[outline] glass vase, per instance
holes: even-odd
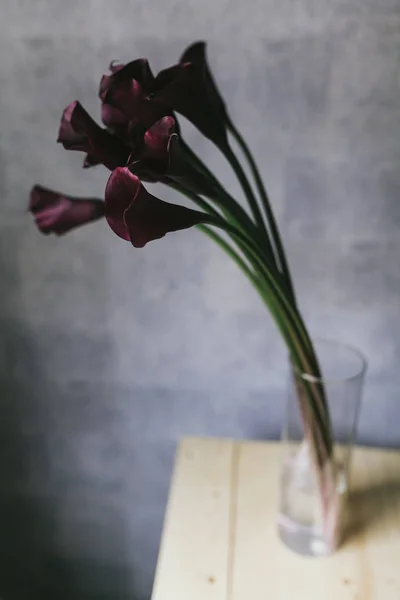
[[[314,347],[319,363],[321,377],[317,378],[311,374],[298,372],[289,362],[290,376],[285,418],[282,434],[282,464],[280,484],[280,500],[278,518],[279,535],[285,545],[298,554],[312,556],[327,556],[334,552],[340,544],[342,537],[351,460],[366,368],[366,361],[358,351],[344,344],[325,340],[315,340]],[[332,442],[332,459],[321,470],[315,465],[310,441],[309,424],[305,418],[300,396],[303,382],[310,382],[324,394],[330,414]]]

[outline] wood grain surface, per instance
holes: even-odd
[[[238,442],[230,440],[187,438],[182,441],[178,449],[153,592],[152,600],[400,600],[400,452],[357,447],[354,453],[344,541],[341,548],[329,558],[307,558],[298,556],[286,548],[278,539],[276,523],[280,461],[280,446],[275,443]]]

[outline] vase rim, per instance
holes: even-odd
[[[328,376],[316,377],[316,376],[301,370],[291,361],[292,367],[298,376],[306,381],[314,383],[344,383],[362,379],[366,372],[368,364],[367,360],[360,350],[351,344],[334,339],[317,336],[318,337],[312,338],[313,345],[324,345],[343,349],[347,351],[352,357],[357,359],[359,364],[354,373],[343,376]],[[318,355],[318,347],[317,349],[317,357]]]

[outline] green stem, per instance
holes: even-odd
[[[214,239],[228,252],[239,266],[251,280],[270,311],[291,353],[292,358],[301,373],[314,373],[313,368],[315,355],[302,319],[298,312],[286,295],[276,278],[276,271],[261,252],[257,244],[249,235],[225,220],[211,204],[196,194],[179,185],[172,186],[195,202],[209,217],[208,224],[218,227],[228,233],[252,265],[259,277],[255,276],[237,253],[219,236],[207,228],[208,235],[214,235]],[[318,459],[321,464],[332,455],[332,448],[329,415],[324,397],[312,382],[304,381],[304,386],[310,401],[310,407],[318,427],[317,432],[322,436],[322,446],[315,441],[315,452],[318,452]]]
[[[197,171],[202,173],[208,181],[214,192],[212,196],[210,191],[207,192],[208,197],[217,203],[225,212],[229,212],[230,217],[234,218],[238,224],[253,230],[254,235],[257,236],[258,232],[255,225],[241,205],[227,192],[219,181],[209,169],[185,142],[181,138],[180,144],[191,167]]]
[[[236,231],[240,231],[244,236],[248,238],[250,242],[256,246],[257,251],[268,265],[270,269],[274,271],[277,277],[281,275],[276,271],[275,266],[271,261],[273,259],[273,255],[267,252],[264,247],[260,243],[257,237],[255,240],[252,236],[254,225],[251,221],[248,227],[242,221],[238,221],[232,214],[229,208],[222,208],[224,205],[220,204],[223,212],[227,220],[226,222],[236,229]],[[178,191],[190,199],[206,212],[218,218],[223,220],[221,214],[207,201],[181,184],[170,182],[168,186]]]
[[[275,261],[274,251],[267,231],[264,225],[261,230],[254,223],[240,204],[229,194],[221,183],[217,178],[185,142],[181,139],[180,141],[182,149],[184,150],[187,158],[191,162],[192,167],[203,173],[212,184],[215,191],[215,195],[211,199],[217,202],[224,210],[225,215],[227,216],[225,210],[228,210],[235,217],[236,221],[247,225],[248,229],[251,230],[254,236],[259,242],[261,247],[265,247],[265,251],[270,257],[270,261],[274,262],[274,267],[278,272],[278,267]],[[252,195],[252,191],[247,181],[244,172],[243,174],[246,188]],[[254,203],[256,201],[253,193]]]
[[[224,239],[206,225],[197,225],[196,227],[216,243],[237,265],[254,286],[269,310],[272,312],[275,317],[276,323],[285,340],[288,340],[288,330],[283,319],[282,320],[276,305],[273,301],[273,297],[268,297],[268,291],[263,284],[263,281],[258,278],[241,257]]]
[[[297,303],[296,297],[288,263],[280,236],[277,224],[274,216],[269,198],[256,163],[250,150],[246,142],[231,120],[229,122],[228,127],[242,150],[248,162],[261,198],[269,226],[271,235],[273,248],[272,251],[274,253],[276,262],[282,273],[286,282],[287,290],[295,307]],[[319,365],[318,358],[313,351],[313,358],[315,376],[321,378],[321,370]],[[312,349],[312,343],[308,335],[307,329],[305,333],[308,339],[308,344]],[[321,394],[325,393],[321,388]]]
[[[248,266],[238,253],[225,240],[209,227],[205,225],[200,224],[195,227],[204,233],[218,245],[236,264],[239,268],[256,288],[259,292],[259,288],[257,278],[253,272]]]
[[[240,256],[225,240],[206,225],[197,225],[197,228],[207,235],[209,237],[231,258],[250,281],[267,307],[274,317],[277,326],[281,334],[287,343],[291,346],[291,342],[288,330],[285,321],[281,317],[277,305],[275,304],[272,296],[268,295],[268,291],[263,284],[263,280],[260,280],[247,265]]]
[[[312,348],[305,326],[301,326],[302,322],[301,318],[297,311],[287,299],[279,284],[275,278],[274,268],[251,237],[245,232],[244,232],[225,220],[209,203],[198,195],[180,185],[172,185],[170,186],[179,191],[197,204],[203,210],[211,216],[209,224],[218,227],[231,235],[235,242],[240,244],[242,251],[243,247],[253,263],[255,262],[257,269],[273,286],[275,290],[278,294],[290,317],[295,324],[302,339],[303,344],[308,348]],[[312,368],[309,367],[308,372],[312,373]]]
[[[256,223],[265,236],[265,237],[269,239],[268,231],[265,225],[260,209],[258,205],[256,196],[255,196],[245,173],[240,163],[231,148],[228,145],[224,151],[224,153],[227,159],[235,173],[248,201]]]
[[[286,285],[283,290],[275,279],[277,268],[277,261],[273,260],[273,270],[259,253],[259,249],[247,231],[239,230],[214,212],[210,223],[226,231],[232,238],[252,265],[258,276],[253,273],[238,254],[219,236],[208,227],[200,226],[206,234],[213,238],[234,260],[256,288],[273,317],[289,349],[292,361],[299,368],[300,372],[314,374],[318,377],[320,372],[317,358],[306,328],[296,308],[296,302],[288,267],[277,228],[268,199],[256,166],[249,151],[246,155],[252,160],[253,171],[259,191],[263,190],[262,198],[278,254],[279,266],[284,275]],[[333,455],[333,442],[330,417],[323,387],[318,388],[318,383],[301,378],[301,383],[308,399],[308,403],[299,393],[299,401],[305,419],[304,426],[304,433],[310,444],[310,451],[314,459],[325,519],[329,510],[328,499],[331,483],[325,479],[324,465],[332,465]],[[238,175],[253,211],[258,226],[264,230],[266,239],[270,239],[259,214],[258,205],[254,204],[252,192],[242,168],[232,153],[230,162]]]
[[[309,354],[304,349],[304,345],[310,351],[308,343],[309,338],[302,318],[287,298],[267,266],[260,257],[254,244],[239,231],[221,219],[216,219],[214,223],[211,223],[237,238],[246,249],[250,258],[265,279],[268,289],[267,303],[270,310],[291,351],[297,365],[302,373],[313,373],[313,365],[315,357],[311,346],[311,364]],[[324,452],[328,458],[332,453],[332,442],[328,408],[324,396],[318,390],[315,383],[304,380],[304,385],[309,395],[315,417],[324,438]]]
[[[243,152],[248,162],[257,186],[270,229],[273,244],[275,248],[277,263],[285,277],[292,299],[296,303],[294,288],[292,281],[288,264],[282,243],[280,237],[278,228],[271,206],[270,201],[256,163],[250,150],[243,137],[231,121],[228,126],[232,134],[238,143]]]

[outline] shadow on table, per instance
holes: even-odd
[[[400,472],[398,478],[388,480],[352,491],[349,495],[347,509],[347,515],[345,531],[344,542],[350,541],[370,534],[374,531],[381,530],[388,523],[394,523],[398,521],[398,517],[400,505]]]

